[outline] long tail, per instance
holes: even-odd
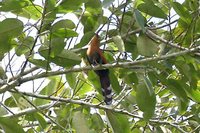
[[[104,100],[107,105],[110,105],[112,102],[112,88],[110,84],[109,74],[109,70],[107,69],[103,70],[97,70],[96,72],[99,76],[102,89],[102,93],[105,99]]]

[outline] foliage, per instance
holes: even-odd
[[[123,133],[136,132],[198,132],[200,128],[200,47],[199,36],[200,32],[199,3],[197,0],[185,0],[182,4],[180,1],[166,0],[63,0],[44,0],[39,2],[35,0],[2,0],[0,4],[0,57],[2,64],[1,77],[8,77],[6,80],[1,78],[1,85],[0,89],[1,97],[0,117],[1,132],[26,132],[30,133],[35,132],[75,132],[79,133],[108,132]],[[92,67],[87,65],[86,54],[87,44],[96,32],[100,35],[102,48],[109,64],[101,66]],[[103,101],[99,80],[93,70],[102,68],[110,68],[110,77],[113,90],[113,105],[107,107]]]

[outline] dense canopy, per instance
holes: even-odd
[[[2,0],[0,3],[0,57],[1,61],[0,76],[0,92],[1,98],[0,105],[0,130],[9,133],[15,132],[20,133],[26,132],[30,133],[37,132],[50,132],[54,133],[59,132],[95,133],[110,132],[118,133],[167,132],[185,132],[197,133],[200,129],[200,25],[200,9],[198,0],[97,0]],[[89,42],[96,32],[99,36],[101,49],[109,64],[90,66],[86,59],[86,52]],[[94,71],[102,69],[109,69],[109,74],[110,80],[113,90],[113,104],[108,106],[103,102],[99,78]]]

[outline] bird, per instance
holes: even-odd
[[[88,61],[90,64],[91,65],[96,66],[98,65],[107,64],[107,61],[103,54],[102,50],[99,47],[100,43],[99,36],[98,34],[95,34],[89,43],[89,46],[86,53]],[[102,89],[102,93],[104,97],[104,101],[106,104],[107,105],[111,105],[112,103],[112,89],[109,76],[109,69],[102,69],[100,70],[95,70],[95,73],[98,75]]]

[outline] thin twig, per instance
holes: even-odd
[[[175,128],[180,132],[183,133],[187,133],[187,132],[183,130],[183,129],[179,127],[178,123],[173,123],[165,121],[155,120],[150,120],[150,122],[153,122],[159,124],[165,125],[169,125]]]
[[[200,125],[198,125],[195,129],[190,132],[191,133],[195,133],[193,132],[199,131],[200,127]]]
[[[48,0],[45,0],[45,2],[44,9],[42,14],[41,23],[39,28],[37,32],[37,35],[35,39],[32,47],[28,56],[30,56],[32,53],[34,49],[39,37],[42,30],[43,25],[44,21],[44,20],[46,13],[47,8]],[[22,68],[20,73],[22,74],[24,71],[28,63],[28,58],[30,57],[28,57],[25,62]]]
[[[63,103],[58,102],[56,103],[52,103],[43,105],[37,106],[37,109],[34,108],[33,107],[31,108],[27,108],[17,112],[13,115],[9,114],[4,115],[3,117],[11,117],[9,118],[15,117],[24,116],[22,115],[33,113],[39,111],[36,109],[42,110],[45,110],[50,108],[50,106],[51,108],[53,104],[55,106],[53,107],[61,105]]]

